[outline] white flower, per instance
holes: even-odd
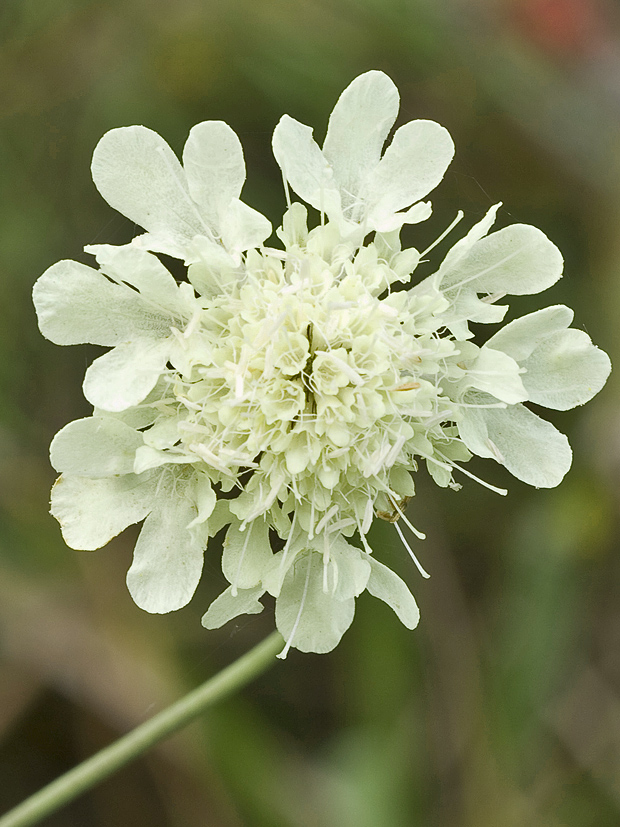
[[[52,510],[70,547],[95,550],[132,523],[144,520],[127,583],[136,603],[150,612],[167,612],[188,603],[198,583],[206,542],[227,525],[221,568],[229,585],[207,610],[203,624],[212,629],[241,614],[261,612],[266,592],[275,598],[276,624],[290,646],[317,653],[332,650],[352,621],[356,596],[365,590],[389,604],[409,629],[418,624],[418,607],[404,582],[373,556],[366,537],[375,514],[393,524],[422,572],[399,524],[422,537],[403,512],[415,489],[412,475],[421,459],[438,485],[459,488],[452,475],[474,454],[495,459],[523,481],[542,487],[558,485],[571,463],[567,438],[523,405],[527,402],[562,410],[582,404],[600,390],[610,370],[609,359],[580,331],[569,328],[573,312],[562,306],[549,307],[509,323],[480,346],[472,341],[471,323],[498,323],[504,316],[503,296],[541,292],[560,278],[563,261],[556,247],[536,228],[518,224],[490,233],[497,206],[454,245],[436,271],[405,292],[392,285],[409,281],[421,258],[416,249],[400,249],[400,225],[429,213],[410,206],[438,183],[453,152],[446,130],[423,121],[401,127],[382,160],[381,149],[397,111],[397,92],[386,75],[373,71],[352,82],[333,112],[323,153],[311,141],[307,128],[285,118],[274,134],[275,153],[293,189],[330,220],[308,231],[306,207],[292,203],[278,232],[282,249],[259,247],[266,234],[264,219],[237,201],[245,174],[238,140],[226,126],[213,121],[194,128],[185,147],[185,173],[159,137],[141,127],[112,131],[97,148],[92,171],[105,198],[149,231],[136,245],[92,247],[101,270],[66,261],[51,267],[35,284],[34,299],[43,333],[58,344],[90,342],[114,347],[87,370],[84,389],[95,413],[64,427],[51,443],[51,462],[61,475],[52,492]],[[177,284],[151,251],[164,251],[187,261],[189,283]]]

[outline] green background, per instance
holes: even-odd
[[[140,123],[154,128],[180,153],[190,126],[204,119],[223,119],[241,136],[249,174],[243,198],[277,224],[284,205],[280,176],[270,151],[271,132],[283,112],[313,126],[320,140],[336,97],[357,74],[372,68],[387,71],[402,91],[401,123],[416,117],[435,119],[451,130],[458,155],[432,197],[436,213],[409,240],[422,250],[462,207],[468,227],[499,199],[505,203],[498,226],[520,221],[541,227],[566,256],[565,278],[543,296],[513,301],[512,315],[561,302],[576,308],[576,324],[616,358],[620,349],[620,26],[616,6],[601,0],[446,0],[110,0],[4,0],[0,14],[0,812],[202,681],[265,636],[273,628],[272,608],[211,633],[200,628],[200,616],[223,585],[216,550],[207,554],[205,575],[192,604],[172,616],[148,616],[133,605],[123,582],[136,532],[133,528],[96,554],[69,551],[47,509],[53,474],[46,455],[51,436],[68,421],[89,413],[79,385],[96,347],[57,348],[38,333],[30,296],[34,280],[60,257],[89,262],[81,248],[88,243],[125,243],[137,229],[102,202],[89,177],[90,156],[100,136],[111,127]],[[620,560],[617,549],[620,460],[619,383],[614,378],[588,408],[549,417],[570,437],[575,453],[574,467],[558,490],[535,492],[490,462],[472,461],[470,468],[511,493],[504,499],[470,481],[458,493],[437,490],[421,471],[409,515],[429,538],[415,547],[431,578],[420,578],[390,526],[373,528],[376,553],[407,580],[421,605],[422,624],[410,633],[382,603],[362,596],[353,626],[330,656],[292,654],[244,692],[44,823],[59,827],[202,827],[615,827],[620,821]]]

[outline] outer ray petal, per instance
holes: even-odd
[[[433,121],[417,120],[400,127],[383,157],[372,172],[363,192],[364,197],[368,204],[370,224],[374,225],[385,221],[396,212],[406,208],[418,201],[434,189],[442,179],[454,155],[454,144],[447,130]]]
[[[330,564],[328,564],[328,572],[327,581],[328,587],[335,598],[343,600],[359,596],[367,586],[371,571],[368,555],[364,552],[348,543],[343,537],[338,536],[330,542]]]
[[[131,126],[114,129],[106,133],[95,148],[92,164],[92,176],[98,190],[111,206],[148,231],[167,237],[173,250],[182,246],[195,235],[205,233],[206,228],[190,195],[186,178],[180,163],[166,142],[155,132],[143,126]]]
[[[143,443],[142,434],[119,420],[112,417],[93,416],[71,422],[58,432],[52,441],[50,448],[51,465],[60,473],[100,478],[132,473],[136,449]]]
[[[95,360],[86,372],[83,387],[85,397],[96,407],[106,411],[119,412],[141,403],[155,386],[161,374],[165,369],[170,347],[166,340],[135,339],[121,344]]]
[[[572,461],[572,453],[567,438],[551,424],[541,419],[521,404],[502,409],[468,408],[459,425],[459,432],[466,446],[476,455],[494,459],[502,464],[517,478],[538,488],[549,488],[558,485],[569,469]]]
[[[280,593],[276,600],[276,625],[285,640],[300,651],[307,652],[325,653],[333,650],[339,642],[342,636],[352,623],[355,607],[355,598],[340,600],[330,594],[323,591],[323,556],[315,552],[309,552],[299,556],[286,574]]]
[[[606,354],[593,345],[588,335],[580,330],[566,329],[573,319],[573,311],[568,307],[557,305],[540,310],[515,320],[496,333],[487,344],[502,350],[518,360],[525,370],[523,381],[530,400],[550,408],[564,410],[583,404],[593,397],[603,386],[611,370],[610,360]]]
[[[52,490],[51,512],[60,524],[64,540],[71,549],[92,550],[100,548],[130,525],[144,519],[153,506],[159,473],[155,476],[149,473],[139,476],[131,474],[111,478],[93,479],[68,475],[59,477]]]
[[[133,561],[127,575],[127,586],[134,600],[138,606],[151,613],[166,613],[180,608],[189,602],[199,581],[203,566],[204,546],[199,533],[187,530],[187,526],[197,515],[197,508],[190,498],[173,486],[169,491],[167,486],[159,491],[154,509],[146,519],[135,547]]]
[[[343,196],[343,203],[347,205],[355,200],[369,171],[374,169],[379,162],[382,148],[398,113],[399,105],[399,96],[397,88],[388,76],[379,71],[371,71],[358,76],[342,93],[330,117],[323,152],[326,160],[333,166],[335,181]]]
[[[540,344],[551,335],[567,328],[573,320],[573,311],[562,304],[545,308],[516,319],[503,327],[487,341],[486,345],[497,350],[503,351],[519,362],[526,360]]]
[[[222,559],[222,570],[226,578],[232,585],[234,593],[237,589],[247,589],[258,585],[262,578],[266,569],[272,564],[273,554],[269,540],[269,528],[267,523],[259,518],[249,523],[244,532],[239,530],[240,523],[235,520],[228,530],[224,543]]]
[[[243,252],[251,248],[260,246],[271,234],[272,230],[270,222],[260,213],[239,200],[234,198],[229,204],[222,216],[220,227],[222,241],[227,250],[234,254]]]
[[[333,169],[312,137],[312,129],[285,115],[281,119],[274,131],[272,144],[275,158],[284,176],[298,196],[315,208],[337,218],[340,212],[340,194],[334,180]]]
[[[477,241],[452,270],[445,272],[441,282],[442,290],[456,290],[464,288],[481,293],[506,293],[514,295],[534,294],[543,291],[555,283],[562,276],[563,260],[558,248],[538,229],[528,225],[514,224],[493,233]]]
[[[369,555],[368,560],[371,570],[367,586],[369,593],[381,600],[391,607],[405,626],[410,629],[415,629],[419,622],[420,613],[415,600],[403,580],[394,572]]]
[[[235,132],[223,121],[205,121],[194,126],[191,130],[183,151],[183,164],[191,197],[196,202],[204,219],[211,228],[218,228],[220,216],[227,208],[231,200],[239,198],[246,176],[246,171],[241,144]]]
[[[142,332],[151,336],[169,332],[173,314],[153,312],[152,306],[147,307],[139,293],[126,286],[113,284],[98,271],[74,261],[66,260],[57,263],[48,269],[36,282],[33,289],[33,297],[41,331],[45,337],[57,344],[63,345],[89,343],[107,346],[114,346]]]
[[[528,397],[519,366],[513,358],[501,350],[495,350],[486,345],[479,350],[476,358],[468,365],[467,374],[467,381],[474,387],[481,391],[489,393],[501,401],[511,404],[526,401]]]
[[[482,238],[486,236],[495,221],[497,213],[501,205],[501,202],[492,206],[481,220],[471,227],[467,234],[453,245],[446,255],[438,271],[437,275],[441,278],[443,274],[455,270],[460,260],[464,258],[475,244]],[[457,218],[462,218],[463,213],[459,212]]]
[[[202,619],[202,625],[208,629],[216,629],[238,616],[244,614],[258,614],[265,608],[259,600],[265,590],[260,586],[248,589],[239,589],[234,597],[232,587],[228,588],[213,601]]]
[[[175,279],[157,257],[133,244],[119,246],[105,245],[92,245],[85,247],[85,251],[94,255],[103,272],[118,283],[127,283],[138,289],[149,302],[150,309],[154,302],[160,302],[169,315],[178,303],[179,289]]]
[[[529,398],[532,402],[557,410],[566,410],[585,403],[600,391],[607,379],[611,370],[611,363],[606,353],[593,345],[588,335],[581,330],[569,329],[550,335],[523,364],[526,371],[523,378]]]

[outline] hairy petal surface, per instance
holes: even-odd
[[[202,618],[202,625],[209,630],[219,628],[231,620],[243,614],[257,614],[263,611],[264,607],[259,599],[265,591],[259,586],[247,589],[238,589],[235,596],[231,585],[213,601]]]
[[[605,384],[611,369],[609,356],[593,345],[589,336],[585,332],[573,329],[567,329],[573,317],[573,311],[561,305],[543,309],[513,321],[493,336],[489,343],[519,360],[524,370],[523,382],[531,401],[552,409],[566,410],[589,401]]]
[[[353,598],[340,600],[329,591],[324,591],[324,561],[319,553],[311,551],[300,555],[287,573],[279,595],[276,600],[276,625],[285,640],[299,650],[305,652],[327,653],[336,647],[344,633],[352,623],[355,607]]]
[[[153,508],[158,478],[148,474],[138,476],[129,474],[121,476],[98,479],[68,475],[59,477],[52,490],[51,512],[60,524],[64,540],[71,549],[94,550],[103,546],[127,527],[142,520]]]
[[[584,331],[569,329],[552,334],[544,341],[523,364],[525,371],[524,382],[530,401],[552,409],[566,410],[585,403],[598,393],[604,385],[611,370],[611,364],[607,354],[592,344],[590,337]]]
[[[40,328],[45,337],[57,344],[64,345],[88,343],[107,346],[113,346],[137,335],[159,336],[169,331],[171,322],[175,315],[168,310],[161,310],[146,303],[139,293],[125,285],[112,283],[101,273],[87,266],[71,260],[66,260],[53,265],[38,279],[32,292]]]
[[[119,412],[141,403],[155,386],[166,365],[170,348],[167,340],[155,341],[147,339],[135,339],[123,343],[94,361],[86,372],[83,388],[85,397],[96,407],[106,411]]]
[[[517,478],[538,488],[554,487],[559,484],[569,469],[572,461],[572,454],[567,438],[551,424],[541,419],[522,405],[514,405],[504,409],[482,408],[470,408],[459,424],[459,432],[469,450],[476,455],[494,459],[502,464]]]
[[[95,149],[91,168],[94,183],[105,200],[115,209],[146,230],[166,239],[171,255],[181,252],[192,237],[206,232],[206,227],[190,194],[186,177],[176,156],[165,141],[155,132],[143,126],[132,126],[113,129],[104,135]]]
[[[135,547],[133,561],[127,575],[127,586],[136,604],[150,613],[164,613],[176,610],[187,604],[193,595],[203,570],[204,542],[200,533],[186,530],[197,515],[196,505],[188,496],[191,492],[186,482],[169,475],[165,485],[161,486],[157,494],[152,511],[146,519]]]
[[[105,245],[92,245],[85,247],[85,251],[94,255],[104,274],[120,284],[129,284],[138,290],[144,299],[144,310],[146,314],[159,311],[166,320],[170,317],[179,303],[179,288],[174,278],[155,255],[142,249],[134,244],[119,246]]]
[[[389,147],[371,175],[364,192],[369,203],[370,223],[385,221],[392,214],[418,201],[434,189],[442,179],[454,155],[454,144],[447,130],[433,121],[420,120],[410,122],[397,130]]]
[[[332,217],[337,218],[341,211],[340,194],[334,180],[333,169],[314,140],[312,129],[285,115],[281,119],[274,131],[272,144],[274,155],[285,179],[299,196],[310,205]]]
[[[224,543],[222,562],[222,570],[228,581],[232,584],[233,594],[238,589],[246,589],[254,587],[261,581],[264,571],[271,563],[273,556],[269,539],[269,529],[267,523],[259,518],[248,524],[244,531],[239,531],[240,523],[235,520],[229,528]]]
[[[399,96],[397,88],[388,76],[378,71],[371,71],[358,76],[342,93],[330,117],[323,149],[324,157],[333,169],[336,185],[347,201],[351,201],[362,188],[364,180],[379,162],[382,149],[391,128],[395,122],[399,107]]]
[[[142,434],[119,420],[110,417],[94,416],[71,422],[57,433],[50,446],[50,458],[53,467],[60,473],[97,478],[101,478],[132,473],[136,451],[143,443]]]
[[[549,288],[561,277],[563,266],[563,259],[557,247],[538,229],[529,225],[515,224],[479,239],[458,262],[458,266],[444,272],[441,284],[442,289],[452,291],[464,288],[480,293],[507,293],[513,295],[535,294]]]
[[[414,629],[418,625],[420,616],[419,610],[415,600],[403,580],[394,572],[371,556],[369,556],[370,574],[367,586],[369,593],[381,600],[391,607],[404,625],[410,629]]]
[[[187,179],[189,193],[199,209],[205,222],[212,227],[218,227],[220,217],[233,199],[239,198],[246,176],[245,166],[241,144],[235,132],[223,121],[207,121],[196,125],[190,131],[183,153],[183,165]]]

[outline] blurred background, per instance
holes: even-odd
[[[0,21],[0,812],[14,804],[210,676],[268,634],[274,624],[271,608],[212,633],[200,628],[200,616],[223,585],[216,549],[207,554],[204,580],[190,606],[171,616],[149,616],[134,606],[123,583],[136,533],[132,528],[98,553],[68,551],[47,506],[54,475],[46,454],[52,435],[67,422],[90,413],[79,386],[96,348],[54,346],[40,337],[31,303],[31,284],[61,257],[90,262],[81,249],[87,243],[125,243],[136,229],[99,198],[88,173],[92,150],[106,129],[137,123],[154,128],[180,153],[190,126],[203,119],[223,119],[233,127],[243,142],[249,175],[243,198],[278,224],[285,200],[270,149],[271,132],[283,112],[311,125],[321,141],[334,101],[354,76],[373,67],[390,73],[402,95],[401,123],[417,117],[436,119],[451,131],[458,155],[432,198],[436,214],[413,231],[408,241],[423,250],[462,207],[468,227],[499,199],[505,203],[498,226],[520,221],[541,227],[566,256],[565,278],[543,296],[514,300],[509,319],[545,304],[566,303],[576,310],[576,322],[620,364],[620,7],[611,0],[98,0],[2,0]],[[470,469],[511,492],[505,499],[469,481],[459,493],[439,490],[418,474],[418,493],[408,513],[429,538],[415,548],[432,578],[421,580],[390,525],[377,526],[372,541],[377,553],[407,580],[421,605],[422,621],[416,632],[406,631],[387,607],[366,595],[358,600],[355,624],[330,656],[291,654],[249,688],[45,822],[52,827],[244,827],[616,827],[620,822],[620,557],[617,552],[620,469],[620,396],[615,377],[588,408],[549,417],[572,439],[574,467],[557,491],[530,490],[491,462],[471,462]]]

